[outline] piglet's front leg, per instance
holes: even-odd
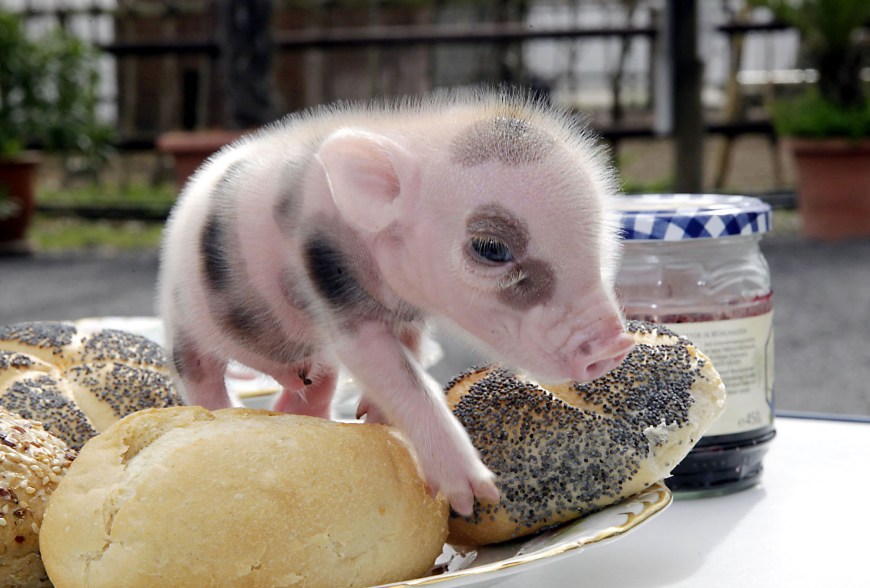
[[[481,462],[465,431],[447,408],[437,383],[431,378],[385,325],[374,321],[355,325],[353,332],[343,334],[336,343],[337,356],[360,383],[367,401],[376,405],[376,410],[408,437],[415,449],[425,478],[433,493],[440,490],[458,514],[469,515],[473,512],[474,496],[498,500],[499,493],[493,481],[493,475]]]

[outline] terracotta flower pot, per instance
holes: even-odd
[[[213,130],[202,130],[200,131],[171,131],[160,135],[157,140],[158,149],[173,156],[175,165],[176,181],[180,190],[187,180],[206,159],[226,145],[241,137],[245,131]]]
[[[17,156],[0,158],[0,193],[4,199],[8,197],[13,201],[14,211],[10,216],[0,216],[0,253],[22,252],[29,250],[26,239],[27,231],[36,208],[36,189],[37,169],[42,157],[36,153],[29,152]]]
[[[804,234],[810,237],[827,240],[860,237],[870,237],[870,138],[855,142],[842,139],[800,139],[790,138],[787,142],[794,158],[797,177],[798,195],[798,206],[801,214]]]

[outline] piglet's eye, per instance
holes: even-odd
[[[513,261],[513,255],[507,244],[500,240],[493,237],[485,236],[473,236],[470,241],[471,250],[477,258],[491,264],[503,264]]]

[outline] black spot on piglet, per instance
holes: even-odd
[[[350,270],[348,261],[336,245],[323,235],[316,234],[305,243],[305,259],[306,269],[319,294],[335,309],[355,306],[360,300],[369,298]]]
[[[231,228],[235,217],[233,207],[235,187],[245,167],[241,161],[230,164],[215,185],[210,204],[210,209],[200,237],[200,253],[202,265],[208,287],[214,292],[219,292],[230,286],[232,275],[231,248],[235,245],[231,241]]]
[[[207,285],[212,291],[219,292],[229,287],[231,280],[231,265],[226,245],[227,239],[227,231],[224,224],[217,214],[211,213],[206,221],[201,234],[200,243],[200,255]]]

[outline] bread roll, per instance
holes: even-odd
[[[451,515],[449,541],[460,544],[488,544],[526,535],[548,526],[568,521],[637,493],[669,475],[724,408],[725,388],[708,358],[684,338],[663,327],[631,320],[626,329],[636,338],[636,347],[618,368],[589,384],[569,383],[544,387],[499,368],[473,370],[455,379],[447,388],[447,399],[452,410],[466,428],[484,463],[496,474],[501,496],[500,502],[479,501],[471,518]]]
[[[45,431],[40,423],[26,419],[0,408],[0,584],[5,588],[51,587],[40,556],[38,537],[48,499],[69,467],[76,454],[61,441]]]
[[[442,549],[447,533],[447,502],[430,496],[405,443],[387,426],[338,423],[316,418],[245,409],[228,409],[211,412],[197,406],[142,411],[127,417],[87,443],[49,505],[41,533],[41,546],[46,567],[57,587],[123,586],[127,588],[161,586],[319,587],[367,586],[425,575]]]
[[[74,325],[58,322],[31,322],[0,327],[0,405],[27,418],[42,422],[46,429],[75,449],[80,449],[86,441],[122,417],[144,408],[180,405],[183,401],[175,389],[164,352],[159,345],[141,336],[109,328],[89,335],[80,334]]]

